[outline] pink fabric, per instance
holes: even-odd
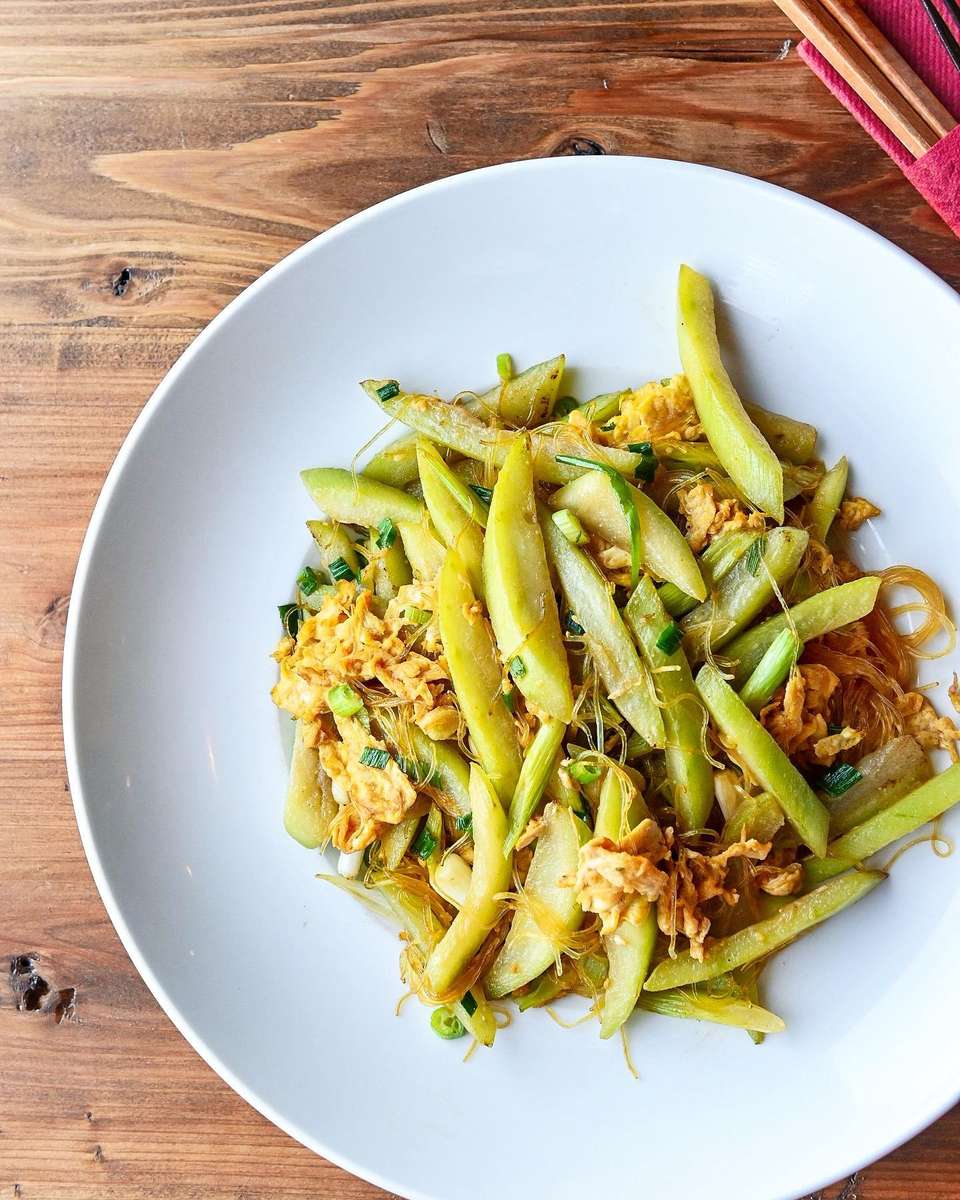
[[[906,177],[960,238],[960,124],[928,152],[905,169]]]
[[[960,130],[955,129],[927,154],[916,160],[886,128],[809,42],[803,41],[798,48],[801,57],[897,164],[929,203],[960,237]],[[960,121],[960,73],[948,57],[918,0],[860,0],[861,7],[953,115]],[[941,9],[949,23],[950,15]],[[953,25],[959,39],[960,29]]]

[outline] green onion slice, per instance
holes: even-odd
[[[391,399],[398,395],[401,390],[397,381],[391,380],[386,383],[376,390],[376,394],[381,401],[386,401]]]
[[[669,655],[675,653],[682,641],[682,631],[676,622],[672,622],[663,628],[657,638],[656,643],[657,648],[665,654]]]
[[[469,487],[485,504],[489,506],[492,500],[492,490],[483,486],[471,484]]]
[[[455,827],[458,833],[463,833],[472,832],[472,813],[459,814],[455,819]]]
[[[819,786],[831,796],[840,796],[863,778],[862,772],[852,764],[842,763],[830,768],[824,772]]]
[[[412,849],[415,855],[422,860],[429,859],[436,849],[438,844],[437,839],[429,830],[425,824],[413,842]]]
[[[279,615],[284,629],[287,634],[292,637],[296,638],[303,616],[302,609],[295,603],[282,604],[278,606]]]
[[[432,1030],[441,1038],[445,1040],[455,1040],[465,1035],[466,1031],[464,1026],[458,1017],[446,1006],[435,1008],[431,1016],[430,1022]]]
[[[514,372],[512,359],[509,353],[504,352],[497,355],[496,364],[498,376],[502,382],[509,382],[513,377]]]
[[[566,539],[574,545],[582,545],[589,540],[587,535],[578,517],[568,509],[564,508],[556,511],[552,515],[552,519]]]
[[[320,580],[313,569],[307,565],[299,575],[296,582],[299,589],[305,596],[311,596],[320,586]]]
[[[639,517],[630,492],[630,485],[615,469],[604,463],[575,456],[557,455],[556,461],[603,472],[610,481],[626,519],[630,536],[631,552],[631,587],[635,587],[639,579],[642,554],[642,544]]]
[[[572,612],[567,611],[564,620],[564,628],[573,636],[579,637],[585,635],[585,629],[578,621]]]
[[[329,688],[327,695],[327,700],[330,710],[337,715],[346,718],[356,715],[363,707],[363,700],[349,684],[342,683]]]
[[[514,679],[521,679],[527,672],[527,668],[521,657],[515,656],[511,661],[508,668],[510,673]]]
[[[329,565],[329,571],[334,580],[338,581],[356,578],[349,565],[342,556],[338,556]]]
[[[476,1012],[478,1005],[477,1001],[471,992],[467,991],[459,1002],[469,1016],[471,1016]]]
[[[568,771],[571,777],[578,783],[582,785],[588,785],[594,783],[600,778],[601,772],[600,767],[593,763],[578,761],[574,761],[568,765]]]
[[[762,559],[766,551],[766,538],[762,536],[751,544],[747,552],[746,559],[746,566],[752,576],[757,576]]]
[[[360,764],[371,768],[382,769],[386,768],[390,761],[391,756],[387,750],[369,746],[366,746],[362,752],[359,759]]]
[[[396,528],[392,520],[388,516],[377,524],[378,534],[376,541],[377,547],[384,550],[388,549],[394,544],[397,533]]]
[[[432,610],[426,610],[411,605],[404,608],[403,613],[404,620],[411,624],[418,625],[423,625],[429,623],[433,616]]]

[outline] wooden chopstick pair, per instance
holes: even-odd
[[[955,119],[853,0],[774,0],[781,9],[886,127],[916,157],[920,157],[957,125]]]

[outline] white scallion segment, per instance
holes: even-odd
[[[360,871],[362,865],[364,852],[362,850],[353,852],[340,852],[338,860],[338,874],[344,878],[353,879],[357,877]]]
[[[435,872],[433,882],[439,894],[460,909],[465,905],[472,877],[471,868],[459,854],[451,852],[443,857]]]
[[[563,508],[554,512],[552,519],[568,541],[575,545],[582,545],[588,541],[588,537],[579,519],[571,510]]]

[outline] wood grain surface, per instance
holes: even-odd
[[[131,423],[161,377],[199,330],[239,291],[306,238],[388,195],[445,175],[503,160],[567,153],[635,153],[708,162],[783,184],[850,214],[895,241],[956,285],[960,283],[958,244],[887,159],[795,57],[794,32],[773,5],[752,0],[184,0],[0,0],[0,954],[0,1196],[60,1200],[188,1198],[369,1197],[383,1194],[312,1155],[254,1113],[193,1053],[154,1003],[112,931],[91,879],[74,822],[62,754],[59,693],[64,626],[79,543],[102,480]],[[960,1112],[954,1111],[915,1141],[843,1186],[846,1200],[957,1200],[960,1194]]]

